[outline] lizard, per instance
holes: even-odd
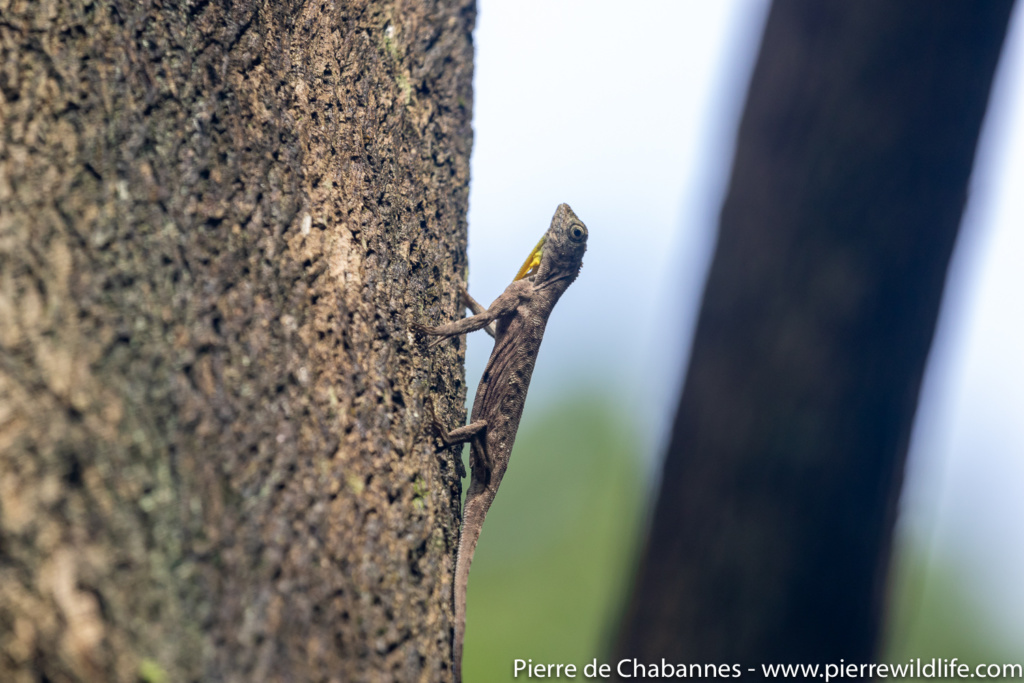
[[[579,274],[588,238],[587,228],[566,203],[557,207],[549,228],[528,257],[512,282],[486,310],[463,290],[464,302],[474,315],[455,322],[434,327],[416,324],[414,328],[422,335],[437,336],[430,347],[446,339],[484,328],[495,338],[494,347],[479,383],[468,424],[439,435],[446,447],[469,442],[471,478],[463,510],[453,583],[454,621],[453,662],[455,683],[461,683],[461,665],[465,632],[466,598],[469,570],[485,517],[494,499],[510,458],[536,359],[548,319],[557,301]]]

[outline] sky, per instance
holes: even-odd
[[[644,447],[652,473],[664,444],[684,372],[680,350],[689,347],[732,157],[734,136],[768,6],[764,0],[693,1],[639,0],[623,13],[622,3],[591,0],[479,0],[475,45],[474,143],[469,218],[470,293],[486,305],[503,290],[548,224],[557,204],[567,202],[588,226],[590,237],[583,271],[549,322],[524,418],[580,388],[618,393],[649,440]],[[901,510],[901,533],[937,560],[956,562],[972,592],[1010,645],[1024,641],[1024,417],[1024,186],[1024,22],[1019,2],[996,82],[972,180],[969,203],[953,263],[915,428]],[[490,351],[489,338],[470,334],[466,376],[475,383]]]

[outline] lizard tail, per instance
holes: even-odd
[[[461,683],[462,659],[465,629],[466,605],[466,597],[470,567],[485,516],[497,491],[473,480],[467,494],[464,507],[455,567],[454,591],[455,633],[453,650],[454,682]]]

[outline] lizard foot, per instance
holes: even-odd
[[[425,325],[420,323],[414,322],[410,326],[417,338],[421,343],[426,341],[427,336],[440,335],[426,343],[428,349],[433,348],[448,338],[438,331],[436,327]]]
[[[430,427],[434,436],[440,444],[439,451],[450,447],[460,445],[462,441],[453,441],[448,438],[448,431],[441,422],[437,419],[434,404],[431,397],[427,397],[424,402],[424,406],[428,408],[430,419]],[[461,451],[454,455],[454,459],[456,471],[460,479],[466,477],[466,470],[461,458]]]
[[[427,397],[424,402],[424,406],[429,413],[430,425],[433,435],[441,444],[441,448],[446,448],[455,445],[447,439],[448,431],[444,426],[437,418],[432,397]]]

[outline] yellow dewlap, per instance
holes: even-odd
[[[515,277],[514,282],[535,273],[541,262],[542,248],[546,238],[545,234],[530,253]]]

